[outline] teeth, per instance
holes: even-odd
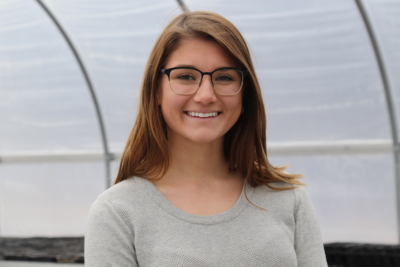
[[[193,117],[202,117],[200,118],[209,117],[214,117],[218,115],[218,112],[205,113],[191,112],[187,112],[187,114]]]

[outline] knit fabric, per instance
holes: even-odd
[[[292,190],[278,191],[272,190],[265,186],[254,187],[246,186],[247,197],[255,204],[266,209],[266,211],[251,205],[246,199],[244,192],[232,208],[220,214],[205,216],[190,214],[178,208],[166,199],[151,182],[145,179],[135,177],[120,182],[101,194],[92,206],[89,213],[85,239],[85,265],[89,267],[115,266],[122,267],[153,267],[157,266],[170,267],[203,267],[207,266],[230,267],[258,267],[262,266],[281,267],[323,267],[327,265],[319,229],[310,199],[304,187],[299,187]],[[274,186],[283,186],[279,182]]]

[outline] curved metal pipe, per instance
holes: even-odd
[[[112,154],[109,152],[107,139],[106,134],[105,126],[103,120],[100,107],[97,99],[96,94],[91,81],[84,65],[81,59],[79,54],[71,40],[62,26],[51,12],[44,3],[40,0],[36,0],[43,9],[47,14],[56,26],[64,38],[72,52],[83,74],[86,83],[89,89],[90,93],[95,109],[97,117],[101,135],[102,142],[104,153],[105,166],[106,178],[106,185],[108,189],[110,187],[111,161],[113,158]]]
[[[183,1],[184,0],[177,0],[177,1],[183,12],[190,12],[189,10]]]
[[[393,93],[390,84],[387,73],[379,45],[373,29],[372,25],[370,21],[366,10],[363,4],[362,0],[355,0],[357,6],[364,22],[370,40],[374,51],[375,56],[378,66],[381,77],[382,82],[384,89],[387,105],[390,123],[393,146],[393,151],[395,167],[396,189],[397,211],[397,221],[398,241],[400,244],[400,156],[399,154],[400,150],[398,132],[397,120],[396,115],[395,104],[392,97]]]

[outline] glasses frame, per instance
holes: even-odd
[[[244,78],[248,75],[249,71],[245,69],[233,68],[227,67],[223,68],[219,68],[211,72],[203,72],[198,69],[191,67],[173,67],[175,68],[164,69],[160,69],[160,72],[166,74],[168,77],[170,88],[173,92],[179,95],[192,95],[196,93],[200,87],[202,82],[203,76],[205,75],[209,75],[210,77],[211,83],[213,87],[214,92],[219,95],[228,96],[232,96],[237,94],[240,93],[243,86]],[[201,74],[200,82],[198,83],[198,87],[193,93],[187,94],[182,94],[175,92],[171,85],[170,78],[170,72],[176,69],[190,69],[195,70],[200,72]],[[215,90],[214,83],[212,78],[212,74],[217,71],[221,71],[219,70],[233,70],[240,71],[242,74],[242,80],[239,91],[233,94],[221,94]]]

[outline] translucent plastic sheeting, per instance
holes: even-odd
[[[385,100],[377,67],[368,36],[354,1],[348,0],[327,1],[254,0],[250,3],[234,0],[184,0],[190,10],[210,10],[224,15],[238,26],[249,43],[263,91],[268,117],[268,141],[276,143],[295,141],[338,141],[350,139],[390,139],[389,126]],[[102,151],[99,128],[92,100],[77,63],[61,34],[36,1],[13,0],[0,2],[0,153],[78,150]],[[100,1],[82,0],[43,0],[66,30],[86,65],[96,91],[104,117],[110,150],[118,152],[122,150],[134,120],[144,68],[151,49],[158,35],[170,19],[181,12],[176,1],[137,0]],[[392,154],[374,155],[352,155],[344,156],[321,156],[270,158],[274,164],[291,163],[290,172],[306,173],[306,182],[320,221],[325,242],[342,241],[396,243],[396,229],[393,163]],[[43,236],[82,235],[88,210],[94,200],[104,189],[104,164],[100,163],[60,163],[4,164],[0,165],[0,236]],[[399,18],[398,1],[368,0],[367,4],[388,64],[390,77],[399,99]],[[112,163],[112,179],[114,180],[118,166],[117,160]]]
[[[116,178],[118,173],[120,161],[119,159],[112,161],[111,164],[111,171],[110,184],[114,184]]]
[[[91,205],[98,195],[105,190],[104,183],[104,169],[102,163],[80,162],[82,163],[24,164],[16,164],[2,165],[0,169],[0,236],[15,236],[19,237],[42,236],[84,236],[87,215]]]
[[[396,218],[394,168],[391,154],[383,155],[357,155],[300,157],[270,158],[271,164],[278,165],[290,164],[289,173],[302,173],[305,177],[301,181],[307,184],[307,188],[313,202],[321,228],[324,242],[350,242],[397,243],[397,225]]]
[[[327,1],[316,1],[312,0],[302,1],[277,0],[269,1],[253,1],[249,4],[236,0],[205,1],[186,0],[189,10],[206,10],[216,12],[228,18],[241,30],[251,49],[262,88],[268,115],[268,140],[273,141],[323,141],[347,139],[383,139],[390,138],[387,110],[380,78],[372,49],[364,25],[354,2],[349,0]],[[398,35],[400,28],[390,33]]]
[[[131,129],[137,109],[139,91],[146,62],[156,39],[165,25],[168,19],[181,12],[176,1],[138,0],[99,1],[85,0],[60,1],[55,0],[44,1],[67,31],[77,48],[90,74],[100,103],[106,126],[110,150],[119,151],[123,149],[127,136]]]
[[[383,1],[377,0],[369,0],[365,2],[368,13],[373,23],[375,33],[379,43],[384,61],[386,63],[390,84],[392,88],[394,101],[396,105],[397,125],[400,126],[400,46],[400,1],[396,0],[387,0]],[[398,131],[399,135],[400,131]]]
[[[89,92],[76,62],[66,43],[52,22],[35,1],[15,0],[11,1],[1,1],[0,6],[0,137],[0,154],[4,154],[25,151],[101,150],[100,134]]]

